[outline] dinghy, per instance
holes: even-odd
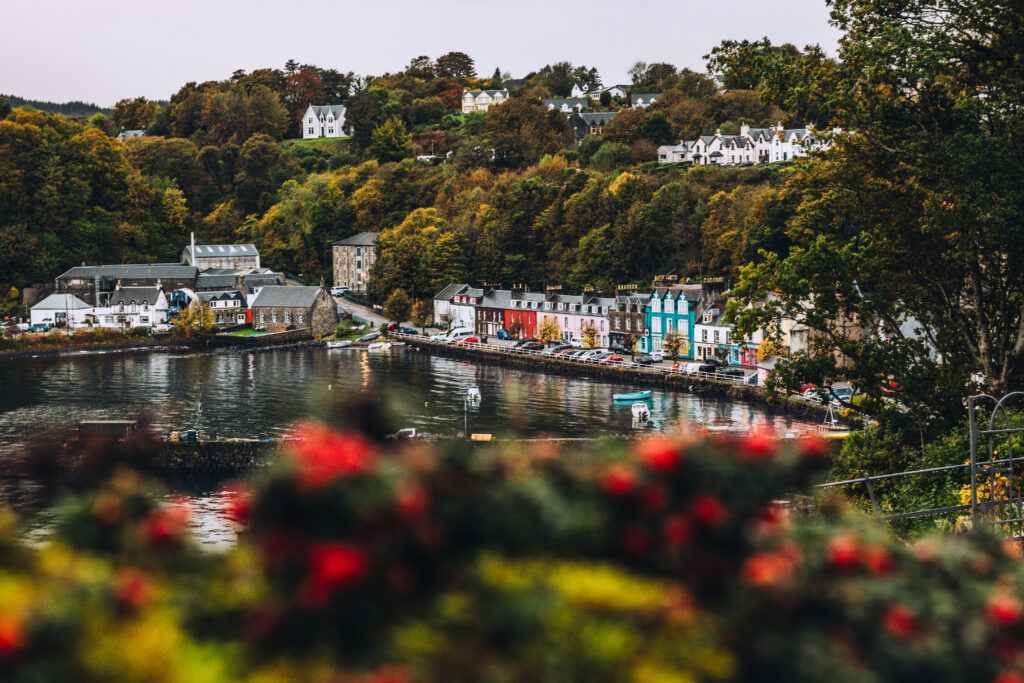
[[[637,392],[631,393],[613,394],[614,401],[637,401],[650,399],[652,393],[651,390]]]

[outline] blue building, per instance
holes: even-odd
[[[694,359],[694,345],[695,319],[705,300],[705,288],[698,284],[672,284],[660,287],[657,282],[645,312],[645,326],[648,334],[643,338],[642,347],[645,353],[663,350],[663,340],[668,331],[676,331],[684,341],[677,354],[680,359]]]

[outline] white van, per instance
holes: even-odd
[[[453,343],[460,340],[475,334],[475,330],[470,327],[462,327],[458,328],[454,328],[444,335],[444,339],[446,342]]]

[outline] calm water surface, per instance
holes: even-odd
[[[640,388],[604,380],[550,375],[438,357],[402,346],[389,351],[329,350],[320,348],[221,355],[213,354],[132,352],[85,353],[55,358],[27,359],[0,363],[0,458],[36,434],[73,427],[81,419],[126,419],[146,412],[159,433],[198,427],[203,438],[282,436],[294,421],[308,417],[326,417],[332,400],[352,392],[364,392],[391,401],[401,417],[399,425],[443,437],[462,435],[464,420],[471,432],[587,437],[666,429],[681,421],[711,428],[749,428],[769,425],[782,430],[797,426],[784,417],[767,415],[760,407],[656,389],[648,402],[653,420],[648,426],[634,426],[629,405],[614,405],[611,394]],[[233,541],[231,527],[218,513],[218,482],[192,482],[183,488],[194,496],[197,509],[196,533],[204,542],[217,548]],[[465,415],[462,401],[466,387],[477,383],[484,399]]]

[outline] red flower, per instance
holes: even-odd
[[[1003,626],[1013,625],[1019,622],[1024,614],[1024,605],[1015,597],[1006,593],[996,593],[990,597],[986,610],[986,614],[988,618],[992,623]]]
[[[403,487],[398,493],[396,497],[396,506],[400,515],[406,518],[413,519],[419,517],[425,512],[429,505],[430,500],[426,491],[420,486],[416,484],[412,484]]]
[[[685,516],[677,514],[670,517],[666,520],[664,527],[664,532],[665,536],[671,545],[677,547],[685,545],[689,540],[691,536],[691,523]]]
[[[191,516],[191,505],[183,498],[179,498],[176,502],[163,506],[152,511],[143,519],[140,526],[145,540],[152,545],[166,545],[183,541],[186,531],[187,524]]]
[[[905,639],[914,635],[918,628],[918,622],[914,613],[907,607],[903,605],[893,605],[888,608],[883,619],[883,623],[886,630],[892,635],[896,637]]]
[[[682,451],[668,439],[656,437],[642,440],[637,447],[637,452],[642,462],[653,471],[669,472],[677,468],[682,459]]]
[[[280,530],[275,530],[266,534],[260,546],[264,560],[268,565],[275,565],[301,554],[302,541],[293,534]]]
[[[857,565],[860,559],[860,548],[857,538],[849,534],[842,534],[831,539],[828,543],[825,550],[825,556],[828,563],[834,567],[841,570],[847,570]]]
[[[249,520],[252,510],[252,494],[247,488],[240,486],[235,486],[226,490],[222,507],[222,511],[230,520],[240,524],[244,524]]]
[[[696,521],[706,526],[713,527],[721,526],[724,522],[726,517],[726,510],[724,506],[717,497],[711,494],[702,494],[695,497],[692,504],[693,514]]]
[[[369,563],[365,553],[356,546],[340,543],[332,543],[315,546],[311,549],[308,561],[309,573],[303,592],[308,602],[313,605],[323,604],[336,590],[346,587],[363,579],[367,574]]]
[[[622,465],[613,465],[605,470],[603,482],[605,490],[610,494],[616,497],[624,497],[633,492],[637,484],[634,472],[628,466]]]
[[[626,528],[622,535],[621,541],[623,547],[627,553],[635,557],[640,556],[647,552],[650,546],[650,536],[646,530],[641,527],[635,525]]]
[[[387,665],[372,673],[369,679],[369,683],[406,683],[410,680],[401,668],[391,665]]]
[[[872,545],[864,549],[864,563],[876,576],[884,576],[889,574],[894,570],[895,564],[891,554],[884,546],[878,545]]]
[[[814,460],[821,460],[831,455],[831,445],[829,441],[820,435],[812,434],[803,437],[800,441],[800,447],[802,455],[807,459]]]
[[[0,615],[0,659],[6,658],[14,654],[24,646],[25,639],[25,635],[23,627],[20,621],[10,616],[4,615]]]
[[[368,472],[375,466],[375,460],[372,445],[358,434],[344,434],[335,432],[323,425],[316,423],[305,423],[297,432],[297,440],[293,445],[293,458],[297,465],[299,481],[307,488],[318,488],[346,475]]]
[[[668,499],[668,494],[664,486],[655,484],[644,487],[641,496],[640,508],[646,512],[656,512],[665,507]]]
[[[767,587],[775,586],[790,576],[796,567],[796,558],[781,552],[767,552],[753,555],[746,560],[743,571],[745,577],[752,585]]]
[[[752,462],[759,461],[769,461],[773,459],[777,451],[777,441],[774,437],[767,433],[760,431],[748,436],[744,437],[740,442],[738,451],[742,459]]]
[[[994,679],[993,683],[1024,683],[1024,676],[1018,672],[1014,671],[1003,671]]]
[[[149,602],[152,590],[151,583],[147,574],[141,570],[134,568],[125,568],[120,571],[114,579],[114,585],[113,589],[115,600],[124,607],[135,612]]]

